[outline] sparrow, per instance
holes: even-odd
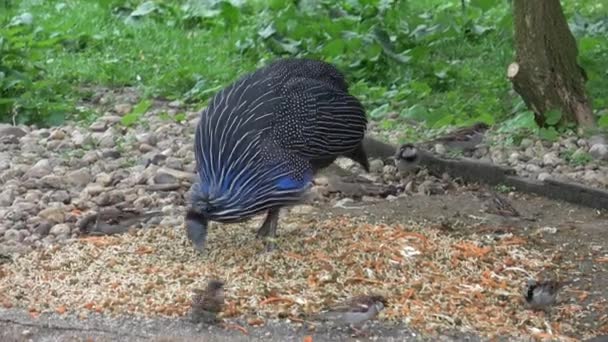
[[[122,233],[128,231],[129,228],[151,217],[162,215],[161,211],[142,212],[136,209],[128,209],[130,208],[121,209],[117,207],[105,207],[94,213],[89,214],[83,217],[78,224],[81,234],[98,235],[109,235]]]
[[[458,149],[468,151],[472,151],[483,141],[485,131],[490,128],[486,123],[478,122],[472,126],[458,129],[444,136],[426,142],[427,145],[443,144],[450,149]]]
[[[192,320],[196,322],[202,321],[205,323],[213,323],[217,322],[217,315],[223,310],[224,304],[224,292],[223,290],[224,282],[219,280],[209,280],[206,290],[197,289],[193,289],[194,295],[192,299],[191,316]]]
[[[409,143],[405,143],[398,149],[394,157],[396,168],[402,173],[410,173],[418,168],[420,157],[417,148],[413,144]]]
[[[495,214],[507,217],[520,217],[520,214],[512,205],[507,199],[494,192],[490,192],[486,194],[478,196],[485,201],[483,211],[493,214]]]
[[[529,307],[534,310],[548,311],[551,306],[555,304],[558,292],[561,288],[570,283],[571,282],[560,282],[552,280],[543,281],[539,281],[532,279],[527,281],[524,298]]]
[[[350,325],[355,332],[360,333],[360,331],[356,326],[360,326],[367,321],[377,316],[379,312],[383,310],[387,305],[387,301],[383,296],[376,294],[366,295],[357,296],[343,302],[338,303],[329,307],[326,311],[318,315],[317,318],[321,320],[328,320],[340,324],[345,324]]]

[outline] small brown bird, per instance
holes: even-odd
[[[142,212],[135,209],[123,208],[123,209],[113,206],[101,208],[96,212],[86,215],[80,220],[78,224],[81,234],[96,235],[109,235],[123,233],[127,231],[131,227],[139,224],[154,216],[159,216],[163,214],[161,211]]]
[[[192,301],[192,307],[191,316],[193,321],[198,322],[202,321],[206,323],[213,323],[217,322],[217,315],[223,310],[224,304],[224,294],[223,290],[224,282],[219,280],[209,280],[206,290],[197,289],[193,290],[194,294]]]
[[[366,295],[357,296],[343,302],[330,306],[326,311],[319,314],[317,318],[321,320],[328,320],[340,324],[345,324],[350,325],[355,332],[360,333],[359,328],[367,321],[377,316],[379,312],[383,310],[387,305],[387,301],[383,296],[376,294]]]
[[[560,282],[552,280],[540,281],[532,279],[527,281],[526,288],[524,295],[524,298],[529,307],[534,310],[541,310],[547,312],[556,301],[558,291],[566,285],[570,284],[572,282]]]
[[[520,217],[520,214],[507,199],[494,192],[490,192],[480,196],[485,201],[484,206],[484,211],[489,212],[487,213],[495,214],[507,217]]]
[[[468,151],[474,150],[483,140],[485,131],[490,128],[486,123],[478,122],[472,126],[458,129],[444,136],[425,142],[425,145],[442,144],[449,149],[458,149]]]

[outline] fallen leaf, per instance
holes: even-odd
[[[313,342],[313,340],[312,336],[308,335],[303,338],[303,342]]]
[[[247,323],[251,326],[257,326],[265,324],[263,319],[259,317],[254,317],[256,318],[251,318],[247,320]]]
[[[291,303],[291,304],[295,303],[292,299],[280,297],[271,297],[264,300],[261,303],[260,301],[260,306],[273,303],[282,302]]]
[[[246,328],[237,324],[230,324],[224,323],[223,325],[225,329],[236,330],[241,332],[245,335],[248,335],[248,332]]]
[[[103,236],[87,236],[89,237],[84,237],[79,239],[80,242],[91,244],[95,246],[96,247],[102,247],[119,244],[118,243],[117,239],[111,237]]]
[[[583,292],[578,296],[578,300],[581,302],[585,300],[588,297],[589,293],[585,291]]]
[[[150,246],[139,246],[135,252],[136,254],[141,255],[146,254],[150,254],[154,252],[154,248]]]
[[[60,305],[62,306],[57,307],[55,311],[59,314],[64,314],[67,310],[65,306],[64,305]]]
[[[513,236],[514,237],[503,239],[500,244],[501,245],[505,246],[514,245],[522,245],[527,243],[527,241],[521,237]]]
[[[602,263],[608,263],[608,256],[604,257],[600,257],[595,259],[595,262]]]

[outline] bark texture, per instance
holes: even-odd
[[[576,42],[569,28],[561,6],[559,0],[513,0],[516,53],[516,62],[510,65],[507,74],[512,82],[515,91],[523,98],[529,109],[535,113],[536,122],[541,126],[545,126],[546,121],[544,114],[548,111],[555,109],[562,111],[562,122],[574,122],[580,127],[591,127],[595,125],[594,117],[590,101],[585,92],[585,80],[584,71],[577,63],[577,57],[578,51]]]

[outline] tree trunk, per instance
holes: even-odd
[[[522,97],[528,108],[535,113],[536,122],[542,127],[546,125],[545,112],[558,109],[562,114],[561,123],[572,122],[583,128],[596,126],[590,101],[586,95],[584,70],[577,64],[577,56],[578,52],[576,42],[570,31],[559,0],[514,0],[513,5],[516,53],[516,62],[509,66],[507,74],[513,85],[515,91]]]

